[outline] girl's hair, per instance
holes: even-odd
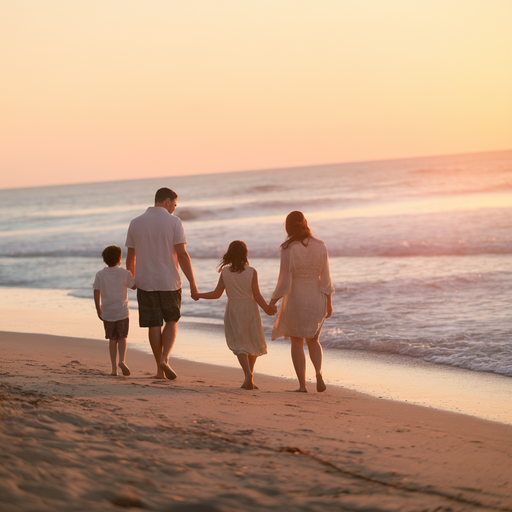
[[[301,242],[304,246],[308,245],[309,241],[313,236],[306,219],[303,213],[299,211],[293,211],[287,216],[285,225],[288,237],[281,246],[284,249],[288,248],[291,243],[295,241]]]
[[[243,241],[237,240],[230,243],[227,251],[222,258],[220,263],[217,268],[220,273],[225,266],[231,266],[230,271],[240,273],[245,270],[245,265],[249,263],[248,260],[248,250],[246,245]]]

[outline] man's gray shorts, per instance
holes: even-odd
[[[180,318],[181,299],[182,293],[181,289],[174,291],[145,291],[137,288],[137,296],[139,312],[139,323],[140,327],[154,327],[163,325],[163,321],[168,322],[172,321],[177,323]]]

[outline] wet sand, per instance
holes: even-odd
[[[442,365],[426,363],[411,357],[351,350],[325,350],[324,377],[329,385],[337,385],[374,396],[457,412],[512,425],[512,378],[487,372],[478,372]],[[69,290],[55,290],[0,288],[0,328],[6,331],[38,333],[97,339],[102,340],[104,335],[102,324],[97,318],[92,299],[79,299],[69,295]],[[238,368],[238,362],[226,346],[222,321],[184,317],[180,322],[178,339],[172,353],[176,357],[213,364]],[[287,342],[268,342],[269,354],[258,359],[256,371],[278,377],[295,378]],[[130,312],[130,331],[128,341],[130,351],[137,349],[150,354],[146,330],[138,327],[138,311],[133,308]],[[308,380],[314,380],[313,367],[308,361]]]
[[[3,511],[115,510],[126,507],[163,511],[232,511],[289,510],[312,511],[512,510],[512,426],[468,416],[374,397],[333,385],[324,393],[294,394],[295,381],[256,374],[257,391],[240,390],[241,370],[173,358],[171,364],[178,374],[177,381],[153,380],[155,365],[152,356],[129,348],[127,361],[132,373],[129,377],[111,377],[106,341],[48,335],[1,332],[0,337],[1,358],[0,373],[0,501]]]

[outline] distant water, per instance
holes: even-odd
[[[284,219],[295,208],[305,212],[314,234],[326,242],[331,259],[331,270],[336,288],[333,317],[327,321],[321,339],[325,350],[351,349],[401,354],[431,362],[512,376],[512,326],[510,309],[512,302],[512,151],[331,165],[198,176],[8,190],[0,190],[0,286],[70,290],[75,297],[91,299],[94,274],[102,267],[101,250],[112,243],[123,247],[129,221],[151,205],[156,189],[166,185],[179,193],[177,215],[183,219],[198,284],[203,291],[213,288],[218,278],[214,268],[231,240],[244,239],[249,247],[251,264],[257,268],[263,293],[269,299],[275,284],[279,265],[279,245],[285,238]],[[226,300],[194,302],[185,297],[183,315],[221,320]],[[264,317],[266,333],[270,331],[273,319]],[[137,307],[132,294],[131,307]]]

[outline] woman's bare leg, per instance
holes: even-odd
[[[317,384],[317,391],[321,392],[325,391],[326,387],[322,377],[322,373],[323,351],[318,339],[311,339],[306,339],[306,341],[310,357],[311,360],[315,369]]]
[[[306,385],[306,359],[303,346],[303,338],[291,337],[291,352],[292,360],[296,373],[299,383],[299,388],[295,391],[302,392],[307,392]]]
[[[258,356],[252,355],[248,355],[249,364],[251,369],[251,372],[254,373],[254,368],[257,357]]]
[[[250,363],[249,356],[246,354],[238,354],[237,357],[242,368],[244,372],[245,378],[244,382],[241,387],[250,390],[254,389],[253,374]]]

